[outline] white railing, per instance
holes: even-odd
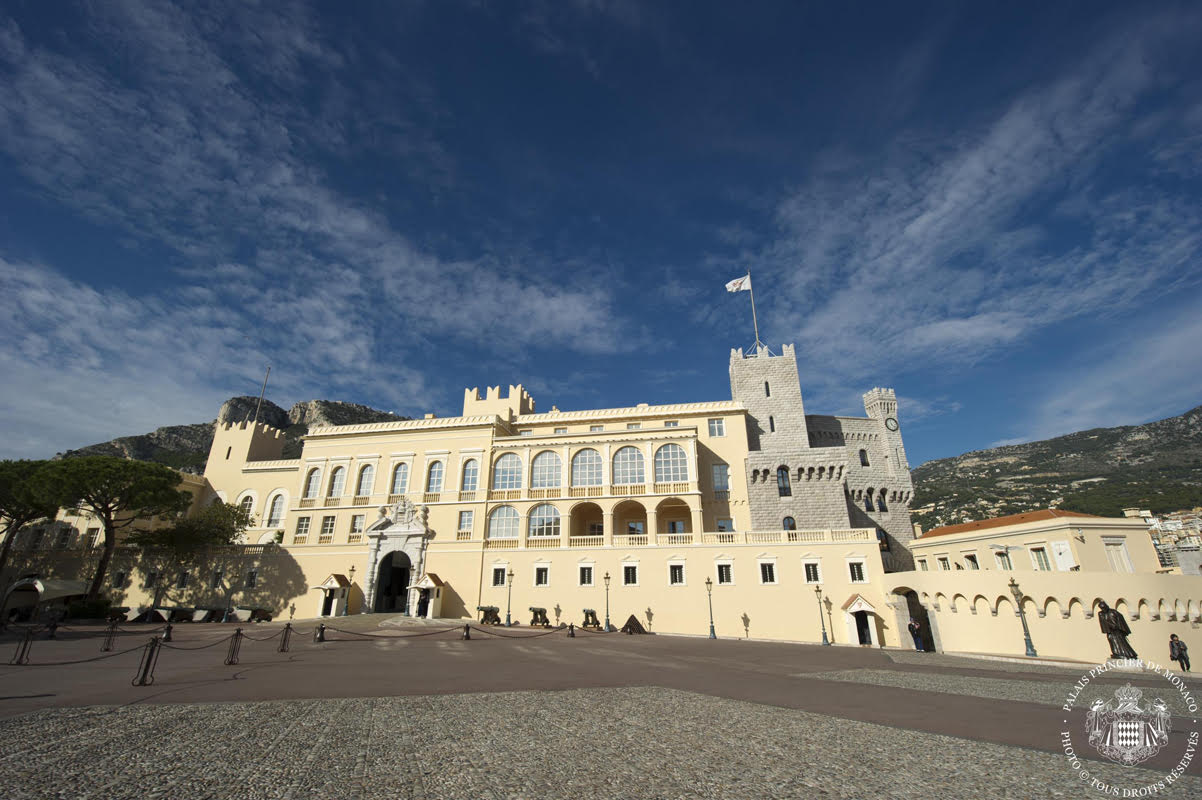
[[[672,494],[687,493],[691,491],[692,485],[688,482],[657,482],[653,484],[655,494]]]
[[[460,491],[458,494],[458,498],[460,502],[475,502],[477,491],[473,490],[471,491]]]
[[[547,488],[533,489],[529,490],[529,499],[557,499],[561,497],[563,492],[562,488],[556,487]]]
[[[670,534],[657,534],[656,541],[658,545],[683,545],[692,544],[694,536],[690,533],[672,533]]]
[[[357,506],[364,506],[369,504],[372,496],[355,496],[352,501],[352,505]]]
[[[646,535],[614,535],[613,540],[615,546],[647,546],[650,538]]]
[[[434,503],[439,502],[440,498],[441,492],[425,492],[423,495],[423,503]]]
[[[526,540],[526,547],[529,549],[544,549],[557,548],[561,547],[561,541],[559,537],[528,537]]]
[[[484,539],[484,549],[517,549],[520,541],[515,537],[510,539]]]
[[[569,492],[569,497],[601,497],[604,493],[604,486],[586,486],[570,487]]]
[[[641,495],[645,494],[646,484],[629,484],[627,485],[615,485],[611,487],[613,496],[626,496]]]
[[[328,496],[325,499],[325,503],[326,507],[331,507],[341,505],[342,497]]]
[[[611,545],[618,547],[748,544],[829,544],[853,542],[876,542],[875,529],[837,529],[831,530],[738,531],[691,533],[660,533],[653,536],[645,534],[614,534]],[[558,548],[567,546],[592,548],[605,547],[605,538],[602,534],[585,536],[553,537],[528,536],[523,539],[484,539],[485,549],[539,549]],[[460,531],[456,540],[467,541],[471,539],[471,531]]]
[[[470,541],[472,537],[472,531],[458,531],[456,537],[456,541]]]
[[[488,497],[489,500],[516,500],[521,498],[522,489],[511,489],[509,490],[489,490]]]
[[[574,536],[569,538],[569,546],[574,547],[602,547],[604,544],[604,536]]]
[[[298,507],[301,508],[311,508],[316,507],[317,502],[317,498],[303,498],[299,500]]]
[[[739,534],[732,532],[720,532],[716,533],[702,533],[702,544],[728,544],[735,543]]]

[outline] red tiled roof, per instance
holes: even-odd
[[[919,539],[925,539],[936,536],[1015,525],[1029,522],[1040,521],[1062,518],[1087,518],[1102,519],[1106,517],[1084,513],[1054,509],[1045,509],[1035,511],[941,527],[933,529],[923,534]]]

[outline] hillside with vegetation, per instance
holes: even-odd
[[[1043,508],[1062,508],[1106,516],[1121,516],[1122,508],[1134,506],[1160,513],[1202,505],[1202,405],[1181,415],[1141,425],[1092,429],[1041,441],[970,452],[962,455],[928,462],[911,471],[916,491],[911,507],[914,521],[926,530],[944,525]]]
[[[198,474],[203,473],[213,438],[215,425],[228,422],[240,423],[254,418],[258,398],[250,396],[233,397],[224,403],[215,421],[162,427],[150,433],[122,437],[58,454],[54,458],[68,458],[97,455],[114,456],[163,464],[187,472]],[[312,426],[341,425],[404,420],[410,418],[356,404],[338,401],[318,400],[299,402],[287,410],[265,399],[258,411],[258,421],[284,430],[286,441],[283,454],[285,458],[298,458],[302,449],[302,438]]]

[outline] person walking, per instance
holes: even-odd
[[[1184,642],[1180,640],[1176,634],[1171,634],[1169,642],[1169,651],[1170,659],[1178,662],[1183,672],[1190,672],[1190,663],[1188,655],[1188,648]]]
[[[921,624],[912,618],[907,627],[914,641],[915,649],[919,652],[925,652],[923,642]]]

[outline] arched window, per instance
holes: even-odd
[[[329,490],[327,496],[332,497],[338,497],[342,496],[345,485],[346,471],[344,467],[336,467],[333,471],[330,478]]]
[[[477,460],[470,459],[463,464],[462,472],[461,491],[469,492],[478,490],[479,465]]]
[[[886,489],[881,489],[877,501],[877,510],[881,512],[887,512],[886,497]]]
[[[254,498],[251,496],[246,496],[239,504],[241,510],[249,517],[253,513]]]
[[[400,463],[395,466],[392,477],[391,488],[391,494],[404,494],[407,490],[409,467],[407,463]]]
[[[613,457],[613,473],[612,482],[616,485],[641,484],[645,481],[643,452],[632,446],[627,446],[619,449]]]
[[[559,537],[561,529],[559,511],[553,506],[549,504],[542,504],[531,510],[529,518],[529,536],[534,537]]]
[[[870,466],[867,451],[864,449],[859,449],[859,457],[861,465],[866,467]]]
[[[495,490],[520,489],[522,485],[522,466],[520,458],[515,453],[506,453],[495,461],[492,479],[492,488]]]
[[[370,465],[364,465],[360,471],[356,491],[356,496],[368,496],[372,494],[374,479],[374,466]]]
[[[552,488],[561,486],[562,461],[557,453],[550,451],[543,451],[536,456],[532,463],[532,469],[531,488]]]
[[[788,467],[782,466],[777,469],[778,495],[782,497],[791,496],[791,485]]]
[[[599,486],[602,482],[602,459],[598,451],[591,449],[583,449],[575,454],[572,460],[571,486]]]
[[[865,510],[869,512],[875,511],[872,500],[873,489],[869,488],[864,491]]]
[[[796,523],[794,518],[790,516],[785,516],[782,522],[783,530],[796,530]]]
[[[689,480],[687,459],[684,449],[676,444],[666,444],[656,451],[654,460],[655,482],[682,482]]]
[[[442,488],[444,472],[444,464],[440,461],[436,461],[429,465],[426,486],[426,492],[441,492]]]
[[[267,522],[267,527],[274,527],[281,524],[284,506],[284,499],[283,495],[277,494],[272,499],[270,505]]]
[[[317,496],[319,490],[320,478],[320,469],[314,468],[307,474],[303,496],[306,498],[312,498]]]
[[[486,538],[493,539],[514,539],[518,538],[519,518],[517,510],[510,506],[500,506],[489,515]]]

